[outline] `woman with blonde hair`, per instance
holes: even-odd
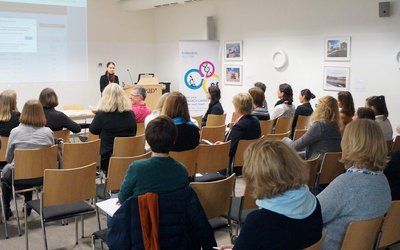
[[[15,91],[10,89],[3,91],[0,95],[0,136],[3,136],[8,137],[10,134],[11,130],[19,125],[20,112],[19,112],[17,108],[16,103],[17,96]]]
[[[157,103],[155,108],[154,108],[152,113],[150,115],[146,116],[144,123],[145,128],[146,128],[149,122],[154,119],[160,115],[163,107],[165,103],[166,98],[168,97],[170,93],[166,92],[168,93],[164,93],[159,99]]]
[[[284,141],[293,147],[297,151],[305,151],[304,159],[311,159],[319,155],[322,155],[326,152],[340,152],[341,150],[340,143],[341,139],[339,115],[338,104],[336,99],[330,96],[325,96],[320,99],[315,111],[312,113],[311,120],[312,124],[305,134],[297,140],[295,142],[285,137]]]
[[[346,126],[341,144],[342,148],[342,158],[346,171],[330,183],[317,197],[320,201],[324,226],[328,231],[327,237],[324,244],[324,249],[340,249],[348,224],[353,221],[370,220],[382,216],[387,212],[390,207],[391,201],[390,188],[387,180],[382,171],[385,167],[387,162],[387,145],[382,131],[376,122],[368,119],[361,119],[353,121]]]
[[[101,140],[101,147],[100,151],[101,155],[101,169],[107,174],[109,160],[113,152],[114,137],[122,137],[135,136],[136,134],[137,126],[135,116],[131,109],[130,101],[123,90],[122,87],[112,82],[105,87],[101,98],[98,105],[96,114],[89,128],[89,130],[92,134],[99,135]]]
[[[269,141],[259,140],[247,148],[244,155],[243,177],[246,184],[246,189],[250,190],[251,195],[256,199],[256,203],[260,209],[250,213],[247,217],[239,236],[235,242],[234,250],[247,249],[303,249],[315,243],[321,238],[322,228],[322,220],[320,204],[316,198],[309,190],[306,184],[308,179],[307,167],[295,151],[281,141]],[[232,245],[224,245],[221,249],[232,248]]]
[[[13,215],[10,208],[11,192],[12,172],[14,168],[14,151],[17,149],[29,149],[51,147],[54,143],[53,133],[49,128],[45,127],[46,123],[46,120],[42,105],[36,100],[29,100],[24,105],[20,118],[20,122],[19,126],[11,130],[6,152],[6,158],[8,163],[2,171],[2,178],[3,180],[2,187],[4,195],[4,201],[6,220]],[[32,192],[24,192],[25,202],[30,201],[32,197]],[[38,184],[42,182],[42,180],[38,180]],[[31,210],[27,210],[28,216]]]

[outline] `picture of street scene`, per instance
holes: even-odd
[[[241,42],[239,41],[237,42],[226,42],[225,45],[225,58],[228,60],[240,60],[242,59]]]
[[[242,85],[241,84],[241,66],[226,66],[225,68],[226,84]]]
[[[350,60],[350,37],[346,37],[344,38],[334,38],[326,39],[326,50],[325,59],[329,61],[329,60],[340,61],[346,61]]]
[[[348,89],[349,72],[349,68],[331,67],[325,67],[324,88],[326,90],[337,90],[339,91]]]

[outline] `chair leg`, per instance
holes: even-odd
[[[3,190],[1,190],[1,195],[0,199],[2,212],[2,218],[4,222],[5,236],[6,240],[7,239],[9,238],[8,234],[7,223],[5,212],[4,199]],[[2,185],[0,181],[0,185],[2,188]]]
[[[76,229],[75,233],[75,237],[76,241],[75,244],[78,245],[78,218],[76,215],[75,220],[75,229]]]
[[[20,236],[22,235],[21,230],[19,215],[19,213],[17,203],[17,199],[16,195],[15,188],[16,187],[12,186],[12,189],[14,201],[16,212],[17,221],[18,235]]]
[[[84,238],[84,218],[85,217],[81,216],[81,223],[82,233],[81,237]]]
[[[92,246],[92,250],[95,250],[95,237],[92,233],[91,240]]]
[[[24,207],[24,214],[25,230],[25,238],[26,250],[29,250],[29,246],[28,233],[27,218],[27,204],[25,204]]]
[[[42,214],[41,216],[41,221],[43,236],[44,241],[45,249],[48,250],[48,246],[47,241],[46,232],[43,217],[42,219]]]

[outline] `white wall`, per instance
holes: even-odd
[[[276,91],[280,83],[289,82],[294,89],[296,105],[298,92],[304,88],[309,88],[319,97],[326,95],[336,96],[336,93],[322,90],[323,66],[350,66],[350,90],[354,97],[356,107],[364,105],[365,98],[372,95],[386,95],[392,125],[400,123],[400,65],[396,63],[395,57],[400,48],[400,0],[391,0],[391,18],[378,18],[378,0],[340,0],[336,1],[304,0],[293,1],[289,0],[210,0],[200,2],[154,10],[154,17],[156,72],[160,79],[173,82],[173,89],[178,90],[179,76],[178,40],[205,39],[206,16],[214,16],[216,22],[217,38],[222,42],[229,40],[243,40],[244,50],[243,68],[244,82],[243,87],[223,86],[223,107],[229,115],[232,111],[231,98],[236,93],[245,91],[256,81],[267,82],[267,100],[271,107],[276,101]],[[324,62],[324,37],[329,36],[351,36],[351,62]],[[287,70],[280,72],[274,69],[271,62],[272,55],[278,48],[286,51],[290,62]]]

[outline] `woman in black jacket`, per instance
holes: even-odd
[[[208,109],[202,119],[202,122],[201,127],[206,126],[207,119],[209,114],[221,115],[224,114],[224,111],[220,102],[221,94],[220,90],[218,86],[210,86],[208,89],[207,97],[210,101],[208,108]]]
[[[19,125],[20,112],[18,110],[16,104],[16,92],[13,90],[4,90],[0,95],[0,136],[8,137],[10,134],[11,130]],[[6,145],[2,146],[6,147]]]
[[[119,80],[117,75],[115,75],[115,63],[113,62],[109,62],[106,64],[107,68],[107,69],[104,75],[101,76],[100,81],[100,92],[103,93],[104,88],[110,83],[115,83],[119,84]]]

